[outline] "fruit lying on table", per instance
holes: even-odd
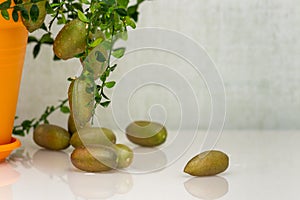
[[[229,157],[224,153],[220,151],[213,150],[211,151],[206,151],[197,155],[190,160],[187,164],[184,169],[184,172],[194,176],[210,176],[218,174],[223,172],[228,168],[229,162]]]
[[[74,148],[86,145],[94,144],[109,145],[107,146],[112,145],[116,143],[116,137],[114,133],[109,129],[105,128],[93,127],[85,127],[87,128],[83,128],[73,134],[71,138],[70,143]]]
[[[151,147],[160,145],[161,144],[165,142],[167,137],[167,131],[165,127],[159,123],[147,121],[135,121],[128,125],[126,129],[126,135],[128,139],[132,142],[141,146]]]
[[[117,151],[118,161],[117,168],[124,168],[129,167],[133,160],[133,153],[132,149],[131,149],[127,146],[123,144],[116,144],[115,147]]]
[[[66,148],[69,146],[70,136],[69,132],[61,127],[54,125],[47,124],[43,124],[38,126],[34,129],[33,136],[33,138],[36,144],[47,149],[54,150],[61,150]]]
[[[117,154],[116,149],[108,146],[96,145],[92,145],[86,147],[80,146],[82,147],[75,148],[71,155],[71,161],[74,166],[79,169],[88,172],[100,172],[107,171],[113,169],[117,167]]]

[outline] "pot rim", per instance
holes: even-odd
[[[6,157],[8,157],[12,150],[13,150],[21,146],[21,141],[20,143],[19,139],[12,137],[11,140],[11,142],[7,144],[0,144],[0,162],[5,160]]]

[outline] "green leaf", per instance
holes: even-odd
[[[48,1],[46,1],[46,5],[45,6],[47,13],[48,14],[54,14],[55,12],[53,8],[51,6]]]
[[[62,106],[60,109],[61,112],[66,114],[69,113],[70,113],[70,111],[69,107],[65,106]]]
[[[67,22],[67,20],[64,14],[62,13],[60,14],[63,24],[66,24]]]
[[[85,4],[89,4],[91,3],[87,0],[80,0],[81,3]]]
[[[107,88],[111,88],[115,86],[116,82],[114,81],[109,81],[111,82],[106,82],[105,85]]]
[[[100,62],[105,62],[106,60],[105,56],[99,51],[97,51],[95,52],[96,60]]]
[[[30,120],[26,120],[22,122],[21,125],[24,129],[29,128],[27,127],[31,127],[32,121]]]
[[[104,39],[100,37],[98,38],[92,42],[89,46],[91,47],[95,47],[99,45],[103,40]]]
[[[33,51],[33,55],[35,59],[40,51],[41,44],[39,43],[37,43],[34,48]]]
[[[63,17],[58,17],[57,19],[57,23],[58,25],[63,24],[67,23],[66,22],[66,19]],[[64,16],[63,14],[62,16]]]
[[[83,12],[82,4],[78,3],[73,3],[72,6],[76,9],[82,12]]]
[[[57,61],[62,60],[54,54],[53,59],[55,61]]]
[[[115,4],[115,0],[104,0],[102,1],[110,6],[114,4]]]
[[[20,4],[24,3],[23,2],[22,0],[14,0],[15,5]]]
[[[47,33],[43,35],[40,40],[40,43],[53,44],[54,41],[52,37],[51,39],[51,33]]]
[[[28,38],[27,42],[29,43],[33,42],[37,42],[39,41],[35,38],[37,37],[32,36],[28,36]]]
[[[107,76],[106,75],[104,72],[100,77],[100,79],[103,83],[105,81]]]
[[[127,11],[125,9],[121,8],[118,8],[114,10],[121,16],[127,16]]]
[[[104,107],[108,107],[111,102],[112,101],[104,101],[106,102],[101,102],[100,105]]]
[[[21,11],[21,15],[25,20],[29,20],[29,15],[27,10],[26,9],[22,9]]]
[[[117,0],[117,4],[126,8],[128,6],[129,0]]]
[[[102,92],[102,97],[103,97],[108,100],[111,100],[103,93]]]
[[[15,22],[17,22],[19,18],[18,10],[16,9],[14,9],[12,13],[12,17]]]
[[[16,5],[12,8],[17,11],[21,11],[22,9],[23,8],[17,5]]]
[[[110,71],[112,72],[116,69],[117,65],[118,64],[114,64],[111,68],[110,66]]]
[[[9,20],[10,19],[9,14],[7,10],[1,10],[1,14],[4,19]]]
[[[130,6],[127,11],[128,12],[128,16],[132,18],[136,23],[138,19],[139,12],[137,11],[138,7],[137,5],[133,6]]]
[[[96,94],[95,99],[96,103],[98,103],[99,104],[101,100],[101,96],[98,94]]]
[[[56,8],[61,6],[61,4],[59,3],[51,3],[50,5],[52,8]]]
[[[25,132],[22,130],[15,130],[14,128],[13,133],[13,135],[20,136],[25,136]]]
[[[133,13],[137,12],[138,7],[139,6],[136,5],[128,7],[128,10],[127,11],[129,16],[135,14]]]
[[[104,49],[109,50],[111,49],[112,44],[108,41],[103,41],[101,45]]]
[[[44,30],[44,31],[48,32],[48,30],[44,22],[40,27],[40,29]]]
[[[127,25],[133,28],[134,30],[136,27],[136,26],[135,22],[129,17],[127,15],[125,20]]]
[[[33,4],[30,9],[30,17],[33,22],[36,22],[38,18],[39,14],[39,9],[37,5],[35,4]]]
[[[82,13],[79,9],[78,11],[78,17],[82,22],[89,23],[89,20],[84,13]]]
[[[120,58],[124,55],[125,51],[125,49],[126,48],[123,47],[113,50],[112,55],[116,58]]]
[[[129,40],[128,39],[128,34],[126,30],[124,31],[123,31],[117,35],[118,37],[125,41]]]
[[[6,1],[0,4],[0,10],[5,10],[9,8],[10,8],[11,2],[10,0],[9,0],[7,1]]]

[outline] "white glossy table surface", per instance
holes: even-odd
[[[104,199],[129,200],[140,199],[145,200],[174,199],[210,199],[233,200],[300,200],[300,132],[294,131],[224,131],[215,148],[226,152],[230,157],[230,166],[226,172],[214,177],[197,178],[184,174],[182,170],[186,162],[195,155],[196,148],[189,151],[174,163],[166,168],[152,173],[134,174],[116,171],[96,174],[86,173],[75,169],[70,162],[68,154],[72,151],[72,148],[59,152],[43,150],[34,144],[30,136],[22,140],[22,147],[17,151],[5,162],[0,164],[0,200],[62,200],[85,199]],[[163,164],[166,160],[163,155],[157,155],[155,159]],[[140,160],[145,164],[149,161]]]

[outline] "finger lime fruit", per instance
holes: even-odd
[[[118,159],[118,163],[117,168],[125,168],[127,167],[132,163],[133,159],[133,153],[132,149],[131,149],[127,146],[123,144],[116,144],[115,146],[117,151]]]
[[[108,58],[108,53],[106,49],[101,45],[98,45],[93,49],[85,59],[81,62],[83,67],[84,67],[84,70],[86,70],[93,74],[93,76],[95,80],[99,78],[102,75],[106,68],[106,62]]]
[[[101,172],[110,170],[117,167],[117,154],[115,149],[107,146],[95,145],[93,146],[82,147],[75,148],[71,155],[71,161],[74,166],[79,169],[88,172]]]
[[[184,169],[184,172],[194,176],[212,176],[223,172],[228,168],[229,162],[229,157],[224,153],[220,151],[213,150],[211,151],[206,151],[197,155],[190,160],[187,164]]]
[[[34,3],[30,3],[30,0],[24,0],[23,2],[24,8],[29,14],[32,6],[37,6],[38,10],[38,14],[39,14],[36,20],[35,21],[31,19],[30,15],[29,15],[29,19],[26,19],[22,17],[22,21],[27,30],[31,33],[32,32],[36,30],[41,27],[44,22],[46,15],[46,6],[47,0],[37,1],[39,2]]]
[[[45,124],[43,124],[38,126],[34,129],[33,136],[33,140],[34,140],[36,144],[47,149],[54,150],[61,150],[66,148],[69,146],[70,136],[70,135],[67,130],[55,125]]]
[[[93,85],[86,81],[79,78],[78,78],[74,80],[73,80],[69,87],[68,96],[71,110],[71,114],[73,114],[73,116],[75,123],[78,127],[76,128],[82,128],[86,126],[86,125],[90,120],[93,114],[94,104],[94,92]]]
[[[72,94],[73,96],[73,93],[74,83],[76,79],[72,79],[72,80],[69,86],[68,91],[68,98],[70,110],[72,111],[73,99]],[[71,114],[72,116],[72,113]],[[74,118],[73,119],[74,121]]]
[[[70,143],[74,148],[86,145],[94,144],[109,145],[107,146],[112,145],[116,143],[116,137],[114,133],[109,129],[105,128],[91,127],[85,127],[87,128],[83,128],[73,134],[71,138]]]
[[[86,24],[80,20],[78,19],[73,19],[73,20],[66,24],[65,25],[60,31],[56,37],[54,41],[53,48],[55,55],[60,58],[66,60],[74,57],[74,56],[79,54],[83,52],[86,48],[86,37],[87,33]]]
[[[165,127],[159,123],[146,121],[135,121],[128,125],[126,129],[126,135],[129,140],[134,143],[143,146],[150,147],[157,146],[165,142],[167,137],[167,131]]]
[[[73,114],[71,113],[68,118],[68,131],[70,134],[71,135],[72,135],[77,131],[73,116]]]

